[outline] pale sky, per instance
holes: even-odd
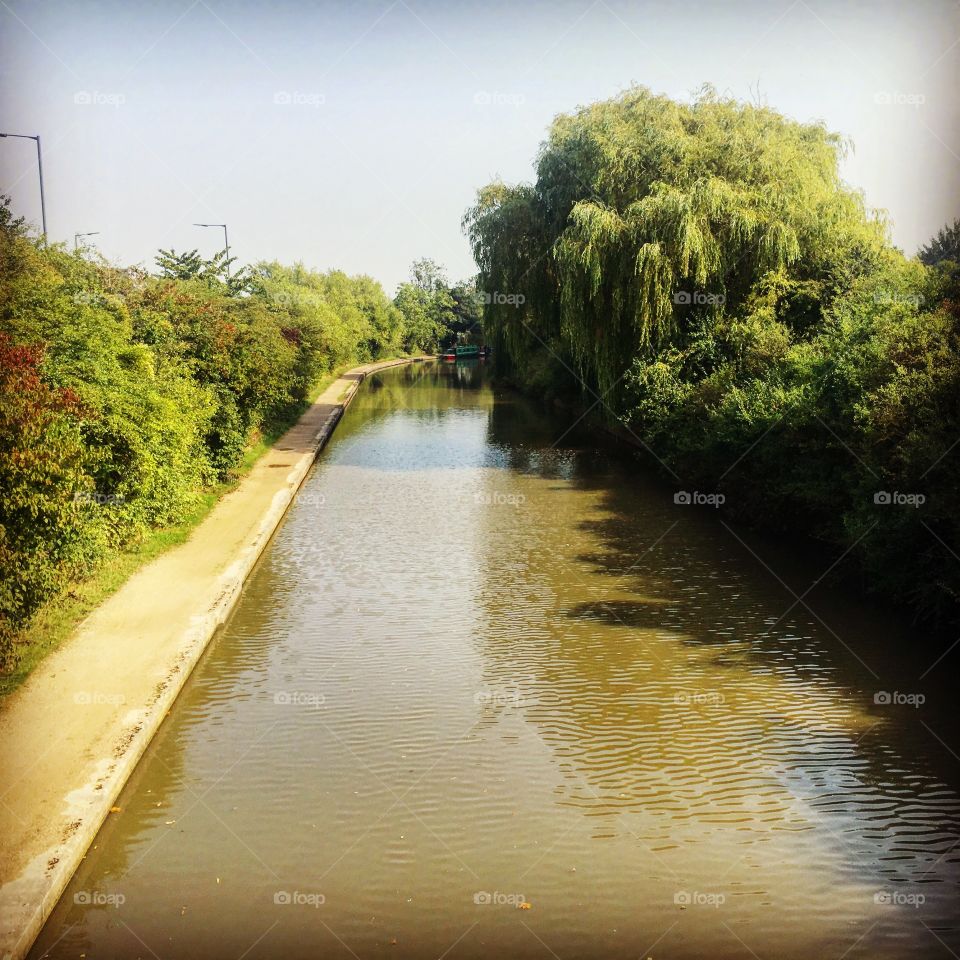
[[[894,240],[909,253],[960,212],[960,9],[957,0],[920,0],[912,3],[799,0],[718,3],[533,0],[525,3],[389,0],[297,2],[0,0],[0,132],[41,134],[50,238],[72,244],[74,232],[99,230],[95,245],[112,261],[150,265],[158,246],[215,252],[223,234],[191,226],[194,221],[228,223],[232,250],[243,263],[266,258],[373,275],[392,293],[414,259],[427,255],[445,264],[453,280],[476,272],[459,223],[477,188],[498,175],[508,182],[533,179],[536,153],[553,115],[614,94],[634,82],[684,100],[705,81],[743,100],[759,94],[769,105],[799,120],[821,119],[856,142],[843,175],[894,220]],[[0,191],[12,194],[15,212],[40,222],[35,147],[31,141],[0,139]]]

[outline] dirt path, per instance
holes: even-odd
[[[26,953],[89,846],[123,786],[210,639],[230,611],[246,579],[330,433],[364,377],[374,370],[408,361],[391,361],[354,368],[331,384],[290,431],[262,457],[234,491],[226,496],[185,542],[141,569],[83,622],[73,637],[41,663],[26,682],[2,704],[0,715],[0,957],[17,960]]]

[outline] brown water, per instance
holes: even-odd
[[[488,385],[478,368],[419,366],[386,372],[366,382],[246,589],[235,614],[198,667],[38,941],[35,957],[282,958],[862,958],[948,957],[960,948],[957,918],[960,801],[949,695],[950,656],[927,672],[943,648],[818,585],[795,604],[830,561],[806,561],[722,523],[714,511],[681,505],[628,454],[540,406]],[[878,691],[926,696],[921,705],[874,703]]]

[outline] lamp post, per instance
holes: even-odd
[[[74,249],[75,253],[78,251],[80,238],[95,235],[99,235],[99,231],[92,231],[94,232],[76,233],[74,235]]]
[[[228,280],[230,276],[229,267],[229,261],[230,257],[229,250],[229,246],[227,230],[227,225],[223,223],[194,223],[195,226],[202,227],[219,227],[223,229],[225,242],[225,272]]]
[[[44,187],[42,165],[41,143],[39,135],[27,135],[4,133],[0,133],[0,138],[10,138],[31,139],[36,141],[39,178],[42,225],[42,230],[45,244],[47,235],[47,223],[46,219]]]

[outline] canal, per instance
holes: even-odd
[[[480,367],[427,364],[386,370],[365,382],[249,582],[234,615],[209,647],[30,954],[62,958],[581,958],[928,958],[960,950],[957,921],[960,760],[945,743],[954,711],[948,671],[916,631],[850,595],[813,585],[831,560],[759,539],[708,508],[675,503],[676,488],[653,477],[635,455],[570,417],[491,384]]]

